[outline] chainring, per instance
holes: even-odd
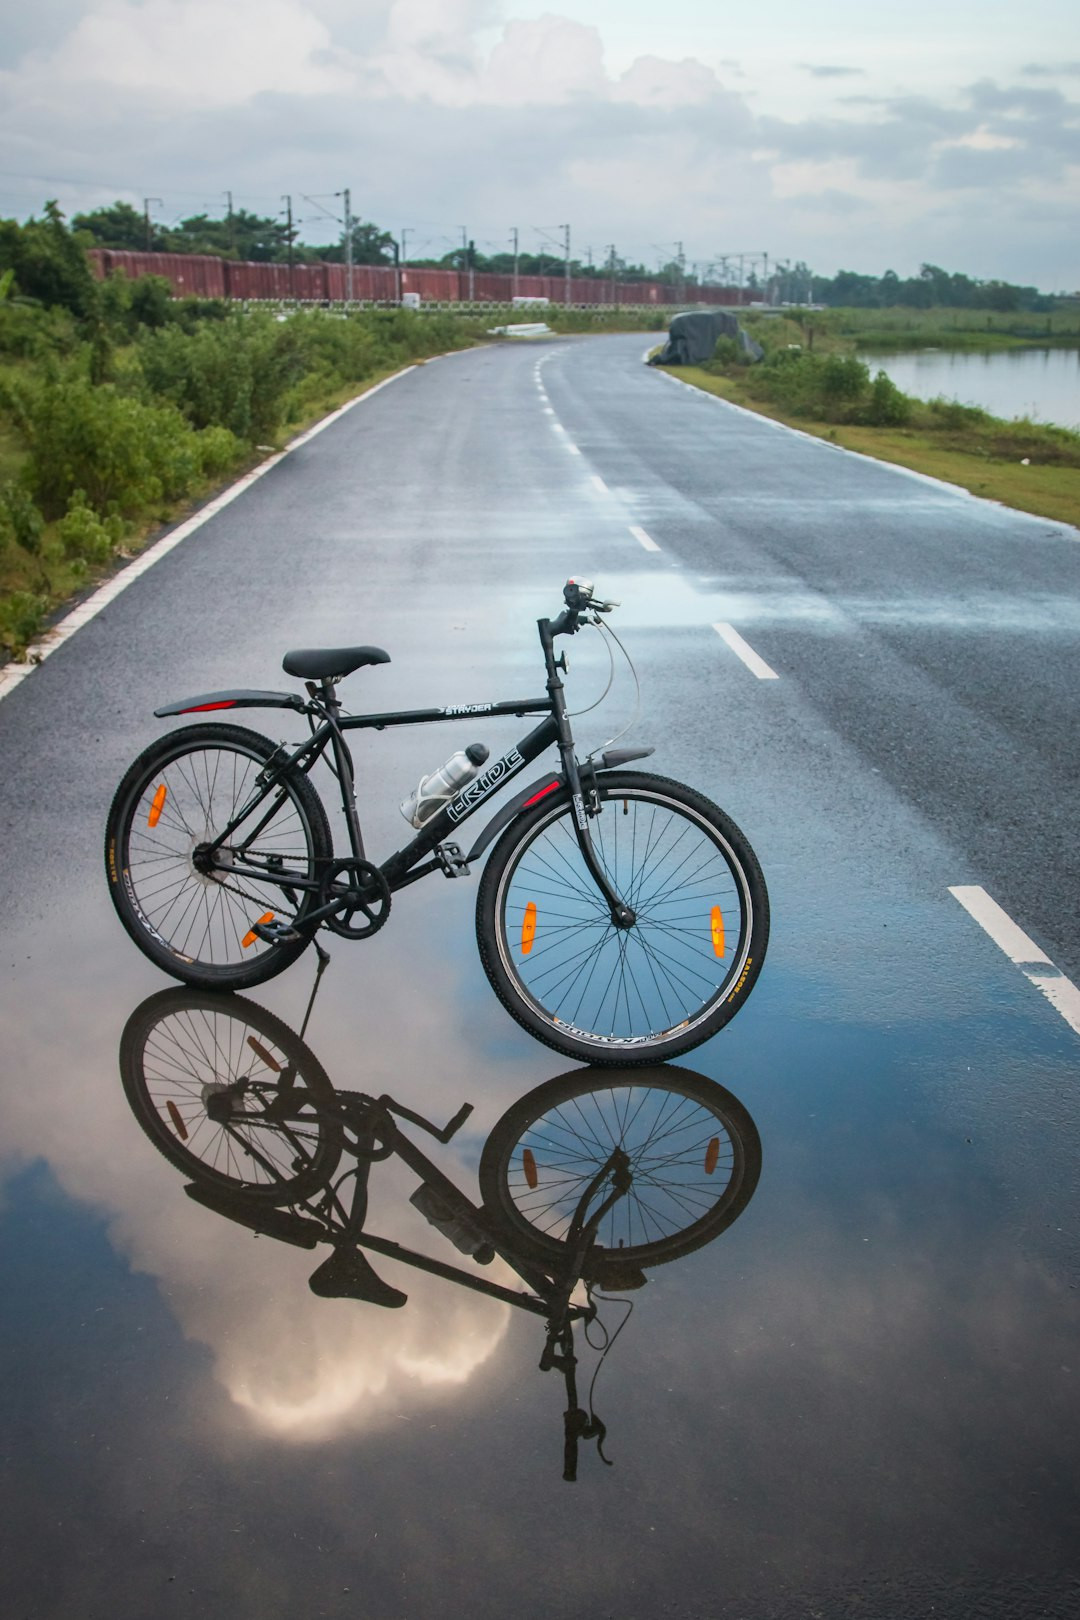
[[[320,889],[319,906],[339,902],[333,912],[324,919],[326,927],[341,937],[355,939],[370,937],[384,925],[389,915],[391,904],[391,890],[382,872],[372,864],[361,860],[347,859],[334,862],[325,873]],[[359,913],[363,921],[353,920]]]

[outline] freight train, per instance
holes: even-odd
[[[345,303],[350,273],[353,303],[391,305],[418,300],[423,304],[510,304],[515,297],[583,307],[692,305],[737,305],[749,303],[755,294],[747,288],[690,285],[681,290],[659,282],[616,282],[608,278],[571,278],[568,285],[563,276],[516,276],[477,271],[355,264],[349,273],[343,264],[322,262],[286,264],[228,260],[215,256],[91,249],[88,256],[97,279],[120,273],[131,279],[151,274],[168,279],[175,296],[316,304]]]

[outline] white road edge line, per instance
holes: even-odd
[[[778,675],[748,644],[732,625],[725,623],[715,623],[712,627],[731,649],[759,679],[779,679]]]
[[[630,534],[648,551],[658,552],[662,549],[657,542],[651,538],[645,530],[639,526],[631,525],[629,529]]]
[[[69,613],[49,631],[46,638],[30,647],[26,663],[10,663],[0,670],[0,702],[46,659],[133,583],[186,538],[195,532],[282,461],[289,453],[306,444],[357,406],[417,367],[408,366],[362,393],[325,417],[211,500],[189,519],[179,524],[161,539],[154,543]]]
[[[1006,955],[1042,993],[1076,1033],[1080,1035],[1080,990],[1020,928],[982,887],[972,886],[952,886],[948,890]]]

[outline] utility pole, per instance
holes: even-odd
[[[344,206],[344,228],[345,232],[344,245],[346,276],[346,306],[352,305],[353,297],[353,237],[351,207],[351,192],[349,188],[344,188],[342,193]]]
[[[152,229],[150,217],[150,205],[155,203],[163,207],[163,199],[156,197],[146,197],[144,203],[145,239],[147,252],[152,251]]]
[[[570,224],[563,225],[565,254],[564,267],[564,304],[568,307],[571,301],[570,238]]]
[[[608,258],[610,293],[610,301],[613,307],[616,302],[616,252],[614,243],[608,246]]]
[[[397,281],[398,303],[400,304],[403,298],[404,274],[407,267],[407,237],[410,232],[409,228],[402,228],[400,234],[400,249],[395,245],[395,256],[398,266]]]
[[[230,251],[235,251],[235,245],[233,219],[233,195],[231,190],[227,190],[225,193],[227,200],[227,240]]]
[[[518,297],[519,251],[519,229],[515,226],[511,231],[511,237],[513,252],[512,291],[512,297]]]
[[[287,215],[287,243],[289,278],[289,297],[295,297],[292,202],[291,195],[283,195],[282,200],[286,203]]]
[[[685,302],[685,258],[683,242],[679,240],[676,244],[677,282],[676,289],[679,302]]]

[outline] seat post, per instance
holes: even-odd
[[[321,678],[321,699],[331,730],[331,741],[337,769],[342,800],[353,856],[361,862],[366,858],[356,805],[354,769],[351,753],[338,723],[338,717],[342,705],[336,694],[336,684],[334,678],[328,675]]]

